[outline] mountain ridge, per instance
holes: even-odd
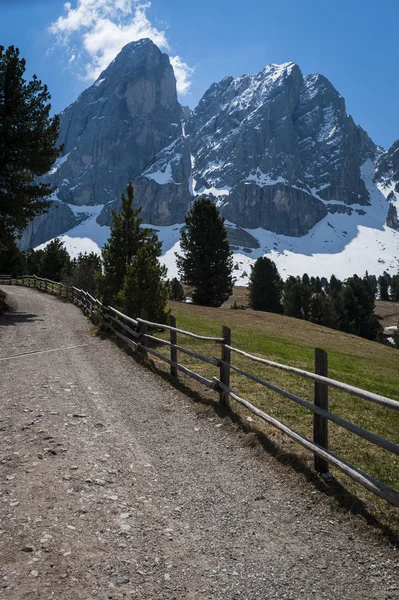
[[[210,86],[194,110],[183,108],[177,100],[175,77],[168,58],[149,39],[129,43],[86,91],[61,114],[60,142],[65,144],[64,154],[44,179],[57,187],[54,206],[39,224],[33,222],[24,233],[21,246],[35,245],[79,225],[85,213],[75,214],[73,206],[104,206],[96,218],[98,226],[110,226],[112,218],[110,210],[120,208],[119,196],[131,179],[143,210],[144,221],[156,227],[166,227],[182,223],[194,198],[206,195],[212,197],[232,229],[254,230],[261,228],[277,235],[299,238],[309,235],[315,226],[330,219],[334,215],[356,219],[358,228],[369,222],[377,192],[362,176],[362,168],[369,161],[375,165],[373,179],[386,203],[384,221],[380,223],[384,206],[379,207],[377,227],[396,228],[399,194],[399,140],[388,150],[380,149],[347,112],[344,99],[327,78],[320,74],[303,75],[297,63],[272,64],[265,66],[259,73],[237,77],[228,76]],[[54,207],[62,203],[62,211]]]

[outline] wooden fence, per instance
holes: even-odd
[[[13,279],[9,276],[0,275],[0,283],[28,286],[69,299],[77,305],[96,323],[102,323],[125,343],[144,354],[150,354],[170,365],[171,376],[177,377],[179,371],[194,379],[203,385],[219,393],[220,402],[226,405],[231,398],[314,454],[315,470],[326,478],[330,478],[329,468],[330,464],[375,494],[383,498],[393,505],[399,507],[399,492],[378,481],[329,450],[328,441],[328,422],[330,421],[365,440],[395,455],[399,455],[399,446],[330,412],[328,401],[328,389],[332,387],[351,395],[384,407],[388,410],[399,411],[399,402],[395,400],[328,378],[328,359],[326,351],[316,348],[315,353],[315,372],[310,372],[255,356],[234,347],[231,340],[231,330],[223,325],[220,337],[208,337],[177,328],[175,318],[170,314],[168,325],[148,321],[145,311],[135,319],[125,315],[114,307],[104,305],[98,300],[83,290],[34,276],[26,276]],[[313,412],[313,440],[308,439],[277,419],[264,412],[236,393],[230,386],[230,374],[232,370],[294,402]],[[240,355],[254,362],[314,381],[314,403],[309,402],[233,364],[231,355]],[[214,366],[218,371],[218,376],[209,379],[180,364],[178,360],[179,352],[188,355]],[[220,356],[211,358],[189,349],[178,343],[178,336],[185,336],[220,346]],[[169,347],[169,357],[154,349],[154,343]],[[154,335],[159,330],[169,330],[169,341]]]

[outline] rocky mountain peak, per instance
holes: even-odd
[[[69,106],[61,115],[60,142],[64,144],[64,156],[60,158],[48,177],[58,188],[58,198],[67,203],[80,205],[105,204],[119,196],[128,181],[140,175],[161,149],[169,145],[181,132],[181,108],[177,98],[174,72],[167,55],[162,53],[151,40],[146,39],[126,45],[115,59],[102,73],[95,83],[82,93],[76,102]]]
[[[177,100],[175,76],[168,57],[148,38],[127,45],[86,91],[62,113],[60,139],[65,146],[64,156],[59,159],[47,179],[58,188],[56,201],[68,205],[104,205],[96,223],[108,226],[111,222],[111,208],[118,210],[120,194],[130,179],[134,182],[137,197],[142,205],[144,221],[156,225],[171,225],[182,222],[194,198],[203,195],[212,197],[227,220],[240,227],[251,229],[261,228],[277,234],[300,238],[327,215],[366,215],[365,211],[357,205],[367,208],[372,202],[372,183],[376,163],[378,184],[393,205],[388,216],[392,227],[397,223],[394,209],[399,201],[399,142],[386,152],[376,146],[366,133],[347,113],[345,101],[329,80],[321,74],[303,75],[298,65],[292,62],[266,65],[259,73],[226,77],[210,86],[194,110],[181,107]],[[51,228],[59,233],[68,218],[68,209],[77,219],[73,207],[62,211],[62,225],[56,221],[57,210],[51,211]],[[48,230],[42,222],[34,237],[35,244],[42,233],[48,237]],[[381,208],[387,216],[388,205],[381,200]],[[364,166],[367,161],[367,182],[364,175]]]

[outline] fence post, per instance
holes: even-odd
[[[142,346],[146,346],[147,342],[146,334],[148,333],[148,327],[147,323],[140,322],[140,336],[139,341]],[[141,319],[146,320],[148,316],[146,311],[143,308],[141,311]],[[144,354],[147,354],[145,348],[142,347],[141,349]]]
[[[170,356],[171,360],[177,363],[177,349],[171,345],[170,350]],[[177,343],[177,332],[170,329],[170,343],[176,345]],[[172,376],[177,378],[178,372],[177,368],[175,365],[171,365],[170,370]],[[169,315],[169,323],[171,327],[176,327],[176,320],[173,315]]]
[[[226,326],[222,326],[222,334],[223,342],[221,348],[221,360],[224,362],[220,364],[220,380],[225,386],[230,387],[230,361],[231,353],[230,349],[226,348],[226,345],[231,345],[231,329]],[[229,394],[226,390],[221,389],[219,393],[220,403],[223,405],[227,405],[229,400]]]
[[[313,439],[316,444],[328,450],[328,419],[314,413],[313,420]],[[319,407],[328,411],[328,385],[315,381],[314,388],[314,404]],[[323,376],[328,377],[328,354],[320,348],[315,348],[315,373]],[[329,463],[324,459],[315,454],[314,459],[315,471],[323,475],[329,473]]]

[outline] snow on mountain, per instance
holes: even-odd
[[[269,65],[256,74],[225,78],[211,86],[192,112],[177,103],[176,85],[169,59],[148,39],[127,45],[93,85],[62,113],[60,139],[65,152],[45,179],[58,188],[52,211],[31,223],[23,236],[23,247],[35,246],[61,233],[69,250],[75,254],[84,249],[98,251],[106,239],[112,222],[112,211],[121,209],[120,195],[129,180],[134,182],[136,202],[143,205],[143,219],[158,231],[164,245],[164,260],[172,275],[176,274],[174,253],[178,247],[179,233],[187,211],[196,197],[211,196],[225,218],[237,265],[235,272],[239,283],[247,283],[251,263],[259,256],[266,255],[275,260],[283,276],[304,273],[344,277],[357,273],[397,272],[399,252],[399,141],[386,151],[376,146],[366,133],[347,113],[344,99],[329,81],[320,74],[303,75],[297,64]]]
[[[369,158],[361,168],[362,178],[370,195],[370,206],[352,205],[352,213],[333,213],[315,225],[308,234],[299,238],[280,235],[260,228],[254,229],[243,229],[259,242],[259,249],[237,248],[234,253],[235,275],[237,285],[247,285],[251,266],[258,257],[266,256],[275,262],[281,275],[284,279],[291,275],[302,275],[306,272],[310,276],[329,277],[333,274],[341,278],[346,278],[356,274],[362,275],[367,271],[378,276],[385,271],[395,275],[399,270],[399,233],[385,225],[388,190],[380,191],[381,185],[374,182],[375,165]],[[60,237],[73,257],[80,252],[100,251],[109,234],[109,227],[100,227],[95,218],[102,209],[101,205],[93,207],[72,207],[75,212],[87,211],[92,216]],[[148,223],[142,226],[154,228],[163,246],[163,254],[161,262],[167,266],[169,278],[178,276],[175,253],[180,251],[180,231],[184,222],[170,226],[154,226]],[[226,225],[235,228],[235,224],[227,221]]]

